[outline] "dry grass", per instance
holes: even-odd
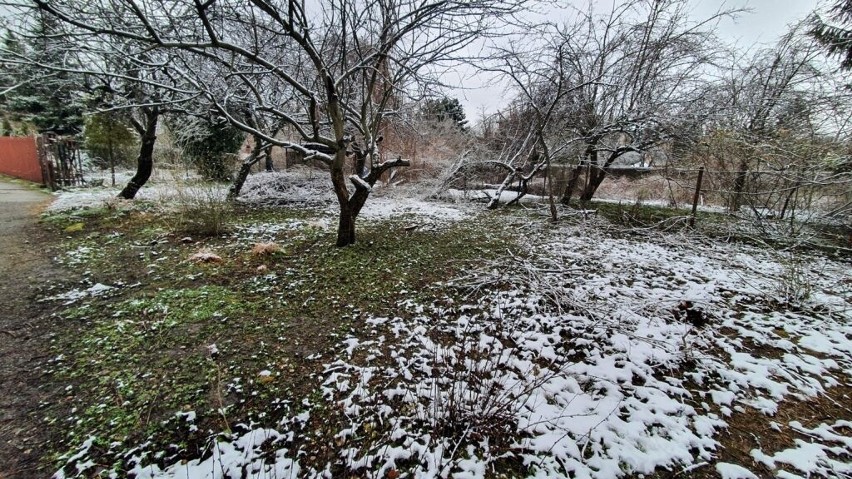
[[[197,252],[190,256],[189,259],[190,261],[198,263],[220,263],[224,261],[220,256],[215,254],[208,250],[204,249]]]
[[[255,243],[251,251],[252,255],[259,256],[267,256],[279,252],[281,249],[279,245],[274,242],[262,242],[258,243]]]

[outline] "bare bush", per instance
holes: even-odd
[[[226,200],[224,192],[220,188],[210,185],[202,185],[189,186],[185,184],[178,187],[175,201],[176,209],[174,230],[184,234],[203,236],[218,236],[229,231],[229,224],[233,218],[233,205]]]

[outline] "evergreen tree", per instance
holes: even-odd
[[[127,118],[121,112],[111,112],[94,114],[87,118],[85,125],[84,138],[84,145],[91,155],[105,160],[105,164],[99,166],[129,163],[133,158],[133,148],[136,144],[136,137],[132,131]]]
[[[187,158],[195,165],[201,175],[206,179],[217,181],[227,181],[231,179],[234,154],[238,152],[245,139],[245,133],[225,123],[209,123],[204,121],[197,120],[184,122],[179,127],[177,123],[172,122],[170,130],[174,133],[177,143],[182,149]]]
[[[839,0],[831,10],[831,20],[836,24],[830,24],[817,15],[812,16],[813,25],[809,33],[814,38],[824,47],[830,56],[841,56],[841,68],[845,70],[852,70],[852,0]]]
[[[449,121],[455,124],[461,131],[467,131],[467,119],[463,107],[458,99],[445,96],[438,99],[431,99],[426,101],[423,109],[423,113],[426,119],[437,122],[442,122]]]
[[[12,116],[12,120],[32,124],[38,132],[50,132],[62,135],[73,135],[82,132],[84,122],[82,114],[84,110],[85,77],[69,72],[61,71],[62,66],[72,70],[78,67],[71,55],[65,55],[67,49],[58,40],[59,26],[52,17],[41,16],[26,37],[18,38],[7,32],[3,40],[4,73],[2,78],[4,94],[0,94],[0,106]],[[45,69],[42,65],[51,65],[52,69]]]
[[[8,118],[4,117],[2,121],[2,127],[0,127],[0,136],[12,136],[12,135],[14,131],[10,122]]]

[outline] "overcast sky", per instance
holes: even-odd
[[[693,17],[697,20],[707,18],[718,10],[723,5],[732,8],[749,8],[750,12],[742,13],[735,19],[724,19],[719,26],[718,33],[727,42],[738,45],[745,49],[760,44],[772,44],[787,31],[788,26],[804,18],[820,4],[820,0],[728,0],[724,2],[717,0],[689,0],[693,7]],[[501,105],[505,105],[505,93],[502,87],[496,86],[472,88],[483,81],[480,75],[463,80],[467,89],[450,92],[451,95],[458,97],[465,107],[467,117],[473,123],[477,122],[484,108],[486,113],[492,113]],[[600,12],[607,10],[614,0],[596,0]],[[587,4],[587,0],[568,0],[581,7]]]

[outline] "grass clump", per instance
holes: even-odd
[[[226,200],[222,191],[214,186],[196,186],[179,190],[175,220],[174,230],[180,233],[204,237],[218,236],[229,232],[234,213],[234,209],[232,203]]]

